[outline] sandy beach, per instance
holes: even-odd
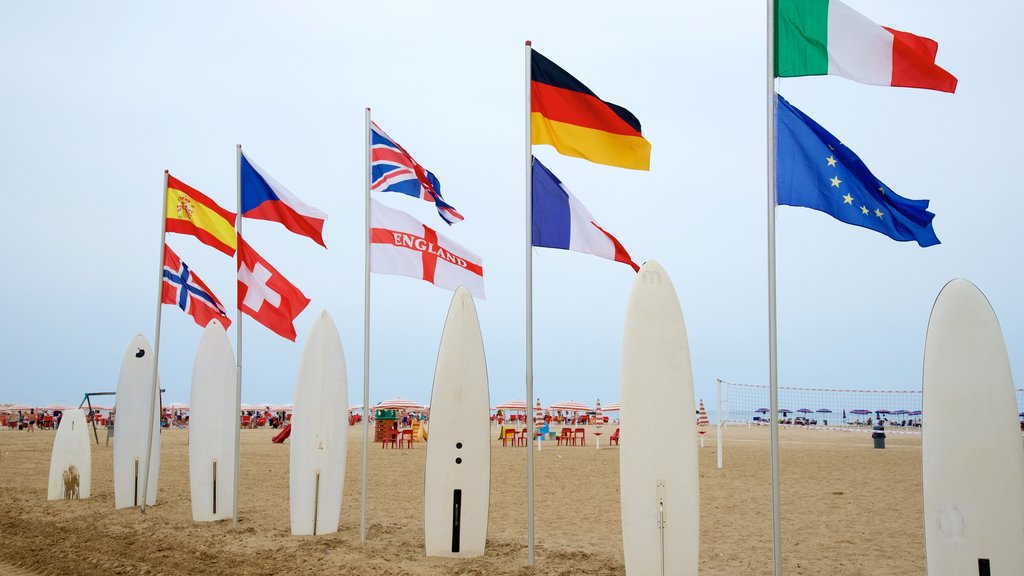
[[[349,574],[400,575],[454,574],[491,575],[624,575],[619,506],[618,447],[606,447],[608,428],[598,451],[589,432],[587,447],[557,447],[550,441],[536,455],[536,564],[527,567],[526,480],[525,448],[502,447],[495,428],[492,443],[491,504],[485,556],[469,560],[426,558],[423,551],[423,473],[426,445],[420,442],[411,450],[382,449],[380,444],[369,444],[367,543],[359,544],[361,427],[352,428],[339,533],[320,537],[292,537],[288,528],[288,444],[272,444],[273,430],[243,430],[238,530],[228,522],[192,523],[189,497],[187,430],[164,431],[158,504],[141,514],[138,509],[113,509],[112,446],[93,445],[92,498],[79,501],[46,501],[46,485],[54,431],[0,431],[0,567],[16,567],[14,574]],[[920,436],[888,434],[886,450],[873,449],[869,433],[782,428],[780,436],[783,553],[785,574],[846,576],[887,574],[920,575],[925,573],[921,484]],[[715,430],[710,427],[700,454],[701,529],[700,570],[701,575],[770,575],[772,571],[769,427],[730,426],[725,433],[724,469],[717,470]]]

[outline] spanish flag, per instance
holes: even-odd
[[[550,144],[561,154],[585,159],[595,163],[641,170],[649,170],[651,145],[641,134],[641,125],[637,118],[623,107],[601,100],[587,87],[556,64],[536,51],[531,49],[531,122],[532,144]]]
[[[235,227],[236,214],[221,207],[207,196],[168,174],[167,179],[166,210],[166,231],[176,233],[193,235],[202,242],[230,256],[234,256],[237,245]]]

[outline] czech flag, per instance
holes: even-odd
[[[595,163],[640,170],[649,170],[651,145],[642,135],[640,121],[624,107],[601,100],[590,89],[559,66],[536,51],[531,50],[531,132],[532,144],[548,144],[564,155],[585,159]]]
[[[587,253],[627,264],[638,272],[639,268],[618,240],[599,226],[586,208],[538,159],[533,158],[532,183],[532,245]]]
[[[240,170],[242,215],[248,218],[279,222],[292,232],[308,237],[326,248],[322,235],[323,228],[327,215],[323,212],[304,203],[249,159],[242,153]]]

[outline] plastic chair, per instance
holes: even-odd
[[[576,428],[574,431],[573,441],[573,445],[576,445],[578,439],[579,441],[579,445],[584,446],[586,445],[586,433],[584,428]]]
[[[572,438],[572,432],[570,428],[562,428],[560,434],[556,439],[556,446],[561,446],[564,442],[567,446]]]
[[[609,446],[613,444],[619,445],[620,429],[616,428],[615,432],[609,437]]]
[[[399,434],[397,430],[393,429],[385,430],[382,442],[382,448],[386,448],[390,442],[392,448],[396,448],[398,444],[398,438]]]
[[[510,428],[506,428],[502,437],[502,446],[508,446],[510,441],[512,446],[516,445],[518,434],[515,429]]]
[[[523,428],[516,438],[516,446],[527,446],[527,435],[528,431],[527,428]]]
[[[413,446],[414,438],[413,429],[406,429],[401,431],[401,433],[398,444],[399,449],[403,447],[411,449]]]
[[[251,420],[251,416],[247,415],[243,415],[241,419],[241,427],[244,428],[248,428],[250,424]]]

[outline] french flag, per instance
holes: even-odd
[[[294,233],[308,237],[326,248],[322,235],[324,225],[327,215],[323,212],[304,203],[249,159],[242,153],[240,176],[241,184],[241,210],[244,217],[278,222]]]
[[[548,170],[538,159],[533,158],[532,179],[532,245],[587,253],[627,264],[638,272],[639,268],[618,240],[599,226],[589,212],[555,175]]]

